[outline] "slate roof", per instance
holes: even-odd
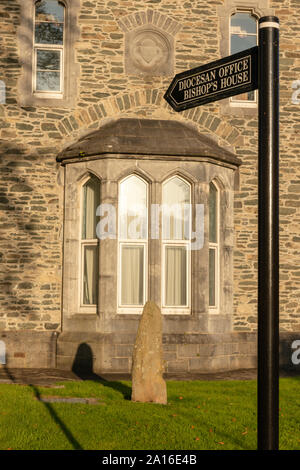
[[[189,125],[178,121],[170,120],[139,119],[133,118],[120,118],[106,124],[99,129],[79,139],[76,143],[69,146],[60,153],[57,157],[57,161],[61,162],[68,159],[91,157],[105,154],[128,155],[148,155],[192,157],[209,157],[238,166],[242,163],[233,153],[221,147],[210,138],[201,134]]]

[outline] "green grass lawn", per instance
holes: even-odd
[[[168,394],[168,405],[136,403],[130,402],[131,382],[108,382],[83,381],[81,382],[64,382],[64,388],[47,388],[31,386],[0,384],[0,449],[51,450],[83,449],[90,450],[155,450],[232,449],[247,450],[256,448],[256,381],[199,381],[167,382]],[[280,449],[300,449],[300,378],[281,378],[280,383]],[[75,403],[44,403],[35,399],[39,396],[52,396],[98,398],[100,402],[96,405]]]

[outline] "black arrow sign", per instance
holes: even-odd
[[[236,95],[254,90],[258,88],[258,46],[254,47],[199,67],[177,74],[174,78],[164,96],[166,100],[172,107],[176,111],[180,111]]]

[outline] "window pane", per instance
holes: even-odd
[[[63,45],[63,24],[47,23],[37,23],[35,27],[35,42],[38,44],[54,44]]]
[[[242,95],[237,95],[233,97],[232,96],[232,101],[250,101],[255,102],[255,92],[253,91],[250,92],[241,94]]]
[[[209,241],[215,243],[217,243],[217,190],[214,184],[210,182],[209,203]]]
[[[252,34],[256,34],[257,32],[256,22],[256,18],[254,17],[249,13],[244,12],[240,12],[231,16],[231,32],[234,32],[240,34],[245,34],[249,33]]]
[[[133,239],[147,239],[147,184],[139,178],[135,176],[131,176],[125,180],[120,184],[119,199],[119,237],[124,240]]]
[[[165,306],[187,306],[187,251],[185,247],[166,246],[165,249]]]
[[[36,90],[39,91],[60,91],[60,72],[43,72],[39,71],[37,72],[36,83]]]
[[[231,37],[231,47],[230,45],[231,54],[234,54],[249,48],[256,46],[257,43],[256,36],[242,36],[234,34],[232,34]]]
[[[98,246],[84,246],[83,263],[83,305],[93,305],[97,304],[98,278]]]
[[[216,291],[215,293],[216,287],[215,289],[216,283],[216,274],[215,270],[216,262],[216,250],[214,249],[209,249],[209,306],[215,306],[216,304]]]
[[[122,284],[121,289],[121,305],[143,305],[144,301],[144,246],[137,246],[123,245],[121,248],[121,280]]]
[[[43,0],[36,3],[36,21],[61,22],[65,21],[64,20],[64,6],[56,0]]]
[[[163,185],[163,239],[168,240],[178,240],[189,239],[190,235],[190,186],[181,179],[177,177],[175,177]]]
[[[83,193],[82,201],[83,199],[82,212],[82,240],[91,239],[96,239],[96,228],[99,218],[96,214],[97,208],[100,202],[100,186],[99,181],[96,177],[94,178],[90,178],[87,183],[86,182],[82,189]]]
[[[60,57],[61,55],[59,51],[41,50],[37,50],[37,69],[40,70],[56,70],[56,71],[60,70]]]

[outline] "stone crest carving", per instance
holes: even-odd
[[[127,73],[134,74],[163,75],[173,75],[173,38],[167,37],[167,34],[157,30],[144,28],[141,30],[136,30],[128,33],[126,39],[125,64]]]

